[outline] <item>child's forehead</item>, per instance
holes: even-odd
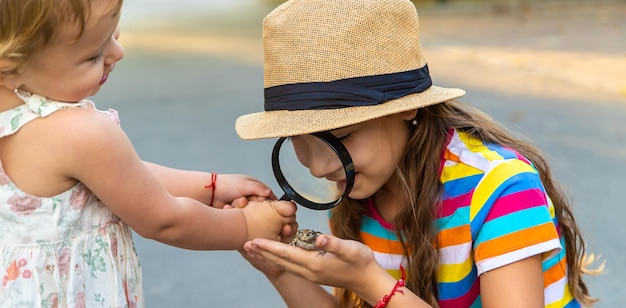
[[[351,125],[338,128],[331,130],[330,132],[336,135],[340,135],[340,134],[352,131],[357,130],[361,127],[365,125],[368,122],[361,122],[363,123],[359,123]]]
[[[109,19],[117,18],[121,15],[121,10],[122,0],[100,0],[98,1],[92,1],[87,10],[85,17],[85,21],[84,28],[87,29],[92,28],[98,25],[102,20]]]
[[[112,3],[122,2],[118,0],[108,0],[106,1],[97,1],[91,4],[84,13],[84,21],[77,18],[64,18],[57,28],[54,42],[59,43],[64,43],[73,44],[77,42],[88,40],[91,33],[99,28],[104,23],[110,20],[118,18],[120,14],[119,7],[113,6]]]

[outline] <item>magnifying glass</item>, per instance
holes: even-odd
[[[307,208],[317,210],[326,210],[337,206],[351,191],[354,183],[355,173],[353,161],[343,143],[329,132],[318,132],[307,135],[292,137],[281,137],[274,146],[272,153],[272,168],[277,181],[285,193],[280,199],[293,201]],[[338,178],[329,179],[330,175]],[[342,174],[338,170],[343,170]]]

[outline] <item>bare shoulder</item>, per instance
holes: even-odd
[[[77,167],[80,162],[88,163],[91,158],[100,159],[109,155],[114,155],[116,151],[132,149],[126,135],[118,125],[105,114],[96,110],[84,108],[73,108],[56,112],[36,124],[41,124],[39,133],[46,133],[45,147],[58,154],[58,163],[68,163],[69,165],[58,164],[65,169],[72,169]]]
[[[125,136],[119,125],[105,114],[97,110],[85,108],[73,108],[55,112],[46,119],[50,123],[46,123],[46,126],[54,129],[57,135],[62,137],[67,142],[75,142],[77,146],[83,143],[92,145],[104,142],[110,142],[115,140],[121,136]]]
[[[19,173],[22,190],[41,196],[50,197],[67,190],[80,181],[85,185],[113,212],[124,220],[130,219],[135,226],[139,226],[144,215],[161,215],[165,206],[175,206],[174,199],[163,187],[138,156],[129,139],[116,122],[106,114],[96,110],[84,108],[73,108],[57,111],[45,118],[34,120],[23,128],[11,146],[12,155],[5,155],[0,148],[0,157],[4,163],[6,158],[10,158],[10,165],[14,167],[11,176]],[[169,221],[167,216],[161,220]]]
[[[115,122],[106,115],[96,110],[84,108],[72,108],[57,111],[46,117],[36,119],[23,126],[17,133],[1,140],[0,158],[9,177],[24,191],[34,195],[45,196],[53,196],[69,188],[78,182],[76,175],[80,170],[84,170],[95,153],[101,153],[103,148],[109,149],[113,148],[124,149],[124,144],[129,144],[125,135]]]
[[[63,154],[65,163],[70,164],[65,166],[69,176],[81,179],[87,171],[91,172],[101,169],[112,168],[116,164],[126,162],[127,158],[136,159],[137,155],[129,139],[119,125],[105,114],[96,110],[84,108],[75,108],[57,112],[49,117],[52,122],[49,126],[55,127],[55,132],[52,139],[56,146],[51,144],[50,147],[56,147],[58,152]]]

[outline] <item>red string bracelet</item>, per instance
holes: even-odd
[[[396,293],[404,294],[403,290],[399,289],[405,285],[406,274],[404,268],[401,264],[400,266],[401,274],[401,278],[397,281],[390,294],[386,295],[383,296],[373,308],[381,308],[386,307],[392,296]]]
[[[211,183],[208,185],[203,186],[208,189],[209,188],[211,189],[212,193],[211,195],[210,206],[213,206],[213,203],[215,196],[216,185],[217,173],[212,172],[211,175]]]

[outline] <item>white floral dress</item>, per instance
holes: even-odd
[[[18,188],[5,173],[0,160],[0,307],[143,307],[142,280],[140,265],[134,247],[129,227],[105,207],[85,185],[79,183],[67,191],[48,199],[26,194]],[[61,109],[80,107],[94,107],[92,102],[85,100],[78,103],[64,103],[51,101],[39,96],[19,92],[26,104],[0,113],[0,138],[13,134],[21,127],[34,119],[46,116]],[[119,124],[116,110],[108,110],[107,114]]]

